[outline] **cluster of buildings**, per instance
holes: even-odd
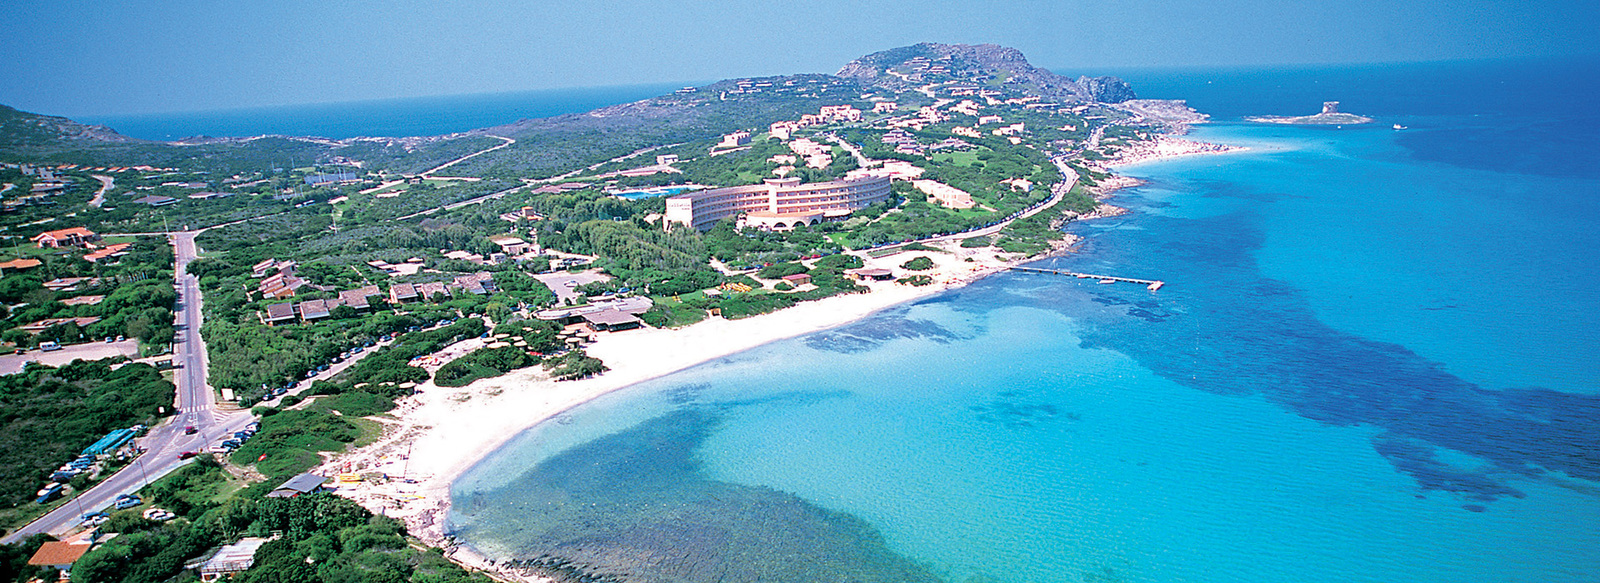
[[[280,299],[294,296],[297,290],[309,284],[305,280],[295,275],[296,261],[279,261],[275,259],[267,259],[257,264],[252,267],[252,277],[260,279],[257,290],[258,296],[263,299]]]
[[[788,144],[791,150],[804,159],[808,167],[817,168],[825,168],[831,164],[833,160],[831,147],[820,144],[806,138],[794,139]]]
[[[455,289],[478,295],[488,295],[498,290],[491,272],[481,272],[473,274],[458,276],[450,281],[419,283],[395,283],[390,286],[387,293],[377,285],[368,285],[356,289],[339,292],[336,298],[280,303],[266,306],[261,316],[263,323],[270,325],[292,324],[296,322],[311,323],[331,317],[334,309],[344,305],[361,312],[373,308],[371,297],[382,297],[395,304],[430,300],[441,294],[448,297]]]
[[[895,152],[903,154],[925,156],[931,153],[943,150],[965,151],[976,146],[957,138],[949,138],[933,144],[923,144],[911,133],[901,128],[897,128],[885,134],[880,138],[885,145],[893,147]]]
[[[924,106],[918,110],[917,115],[895,120],[888,125],[893,128],[910,128],[914,130],[920,130],[928,126],[949,121],[949,115],[932,106]]]
[[[763,184],[722,188],[681,194],[666,199],[666,224],[682,224],[704,232],[724,218],[742,218],[743,225],[772,230],[787,230],[802,225],[811,225],[824,221],[844,218],[854,211],[888,199],[891,195],[890,178],[875,176],[816,183],[802,184],[798,178],[767,179]]]
[[[802,128],[822,125],[839,122],[857,122],[862,120],[862,112],[853,106],[847,105],[822,106],[817,114],[804,114],[797,120],[788,120],[773,123],[769,125],[769,131],[771,135],[781,140],[789,140],[795,132]],[[879,111],[880,103],[873,111]],[[896,104],[888,103],[889,107]]]
[[[80,226],[41,233],[29,239],[39,247],[55,249],[78,248],[89,250],[83,258],[92,263],[98,263],[105,260],[126,255],[132,243],[121,243],[106,245],[100,245],[101,237],[91,230]],[[28,267],[22,264],[10,265],[11,269],[24,269]],[[9,263],[21,261],[38,261],[20,259]],[[7,267],[0,263],[0,269]]]
[[[41,203],[48,197],[63,194],[71,183],[69,179],[55,173],[56,168],[25,165],[15,165],[7,164],[8,167],[18,168],[25,175],[34,176],[35,180],[27,192],[14,198],[9,198],[4,201],[2,210],[7,212],[14,211],[25,205]],[[3,192],[12,190],[9,186]]]

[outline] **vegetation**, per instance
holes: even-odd
[[[925,271],[933,268],[934,264],[932,260],[925,256],[919,256],[903,263],[900,267],[910,271]]]
[[[553,378],[559,381],[564,380],[578,380],[599,374],[609,370],[600,359],[589,356],[580,349],[573,349],[562,355],[545,360],[544,365],[551,374]]]
[[[59,368],[30,364],[20,373],[0,376],[0,451],[0,503],[8,508],[31,502],[34,492],[44,484],[55,468],[78,457],[81,451],[111,431],[139,424],[152,424],[170,411],[175,392],[174,386],[152,367],[144,364],[129,363],[112,370],[112,359],[92,362],[77,361]]]
[[[13,305],[15,310],[0,310],[0,339],[16,347],[31,347],[47,340],[68,344],[121,336],[139,339],[147,348],[167,345],[173,335],[173,311],[176,294],[172,284],[172,256],[170,248],[159,238],[141,237],[132,239],[127,255],[111,264],[91,263],[83,259],[80,251],[67,250],[31,257],[45,262],[44,266],[17,273],[7,273],[0,280],[0,301]],[[31,334],[18,328],[43,319],[98,318],[96,322],[83,326],[70,322],[50,327],[37,334]],[[86,278],[57,292],[47,287],[45,281],[58,278]]]
[[[526,350],[521,348],[507,346],[496,348],[480,348],[450,362],[438,369],[434,380],[439,386],[452,387],[464,386],[478,379],[495,377],[511,371],[529,366],[540,361],[538,357],[530,356]]]
[[[303,410],[284,410],[262,418],[258,432],[230,456],[233,462],[240,465],[254,465],[258,471],[269,477],[269,481],[287,478],[310,469],[322,461],[317,452],[341,451],[359,436],[359,429],[339,416],[326,413]]]
[[[465,582],[486,583],[491,580],[480,574],[470,574],[433,551],[416,550],[405,536],[404,526],[394,519],[374,515],[352,501],[328,494],[314,494],[288,498],[258,498],[239,495],[194,521],[178,520],[112,538],[81,558],[72,571],[73,583],[156,583],[180,575],[185,561],[198,556],[214,546],[246,536],[265,537],[281,534],[258,549],[253,567],[233,578],[240,583],[353,581],[450,583]]]

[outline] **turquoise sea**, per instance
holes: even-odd
[[[935,581],[966,582],[1243,581],[1576,582],[1600,579],[1600,218],[1600,119],[1586,104],[1600,84],[1591,63],[1547,63],[1126,74],[1146,96],[1190,98],[1220,120],[1193,132],[1198,139],[1249,146],[1248,152],[1143,165],[1124,170],[1149,182],[1114,199],[1132,214],[1069,227],[1087,238],[1076,253],[1037,265],[1168,281],[1161,291],[1044,275],[1004,274],[836,329],[758,348],[608,395],[526,431],[455,482],[450,528],[459,539],[496,559],[627,581]],[[1382,122],[1366,128],[1275,127],[1236,123],[1241,115],[1311,113],[1327,98]]]

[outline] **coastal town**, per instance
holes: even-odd
[[[6,484],[19,492],[4,515],[7,543],[30,542],[25,564],[46,576],[80,580],[122,549],[116,535],[198,523],[208,512],[252,512],[233,497],[294,505],[330,493],[403,525],[403,533],[473,571],[508,580],[531,575],[502,569],[454,542],[445,525],[451,479],[523,430],[603,394],[757,346],[845,324],[879,310],[951,289],[1073,246],[1062,224],[1118,214],[1108,198],[1136,182],[1114,174],[1117,166],[1240,149],[1173,137],[1205,117],[1184,107],[1035,90],[957,48],[912,58],[854,63],[889,81],[869,86],[841,75],[736,79],[667,96],[719,104],[772,99],[798,115],[767,115],[757,123],[664,141],[554,173],[473,172],[473,164],[518,151],[524,138],[488,131],[456,138],[474,144],[410,172],[382,169],[354,157],[325,155],[298,167],[211,168],[129,159],[116,166],[15,159],[0,166],[0,233],[10,240],[0,256],[0,300],[5,300],[3,379],[39,385],[76,375],[110,385],[138,373],[154,402],[107,414],[68,437],[17,428],[10,440],[77,440],[13,464]],[[186,551],[176,564],[207,582],[246,572],[279,540],[281,528],[245,529]],[[1090,284],[1161,283],[1100,275]]]

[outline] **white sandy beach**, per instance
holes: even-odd
[[[889,282],[868,282],[872,291],[807,302],[774,313],[737,320],[713,318],[679,329],[641,329],[601,334],[586,352],[603,360],[611,371],[590,379],[554,383],[539,366],[457,388],[437,387],[430,382],[418,387],[420,394],[401,400],[380,441],[330,461],[316,471],[323,475],[382,473],[395,479],[338,484],[338,494],[357,500],[370,510],[405,520],[410,533],[429,544],[444,548],[451,558],[467,566],[494,571],[493,563],[448,539],[443,529],[451,482],[479,460],[526,429],[607,393],[771,342],[840,326],[892,306],[970,283],[1031,258],[1001,253],[995,247],[967,249],[952,240],[930,245],[943,251],[910,251],[865,261],[867,267],[892,268],[898,278],[919,273],[933,276],[934,285],[915,287]],[[1131,149],[1106,164],[1118,166],[1186,156],[1232,152],[1243,148],[1163,137]],[[430,370],[489,341],[475,338],[449,347],[435,359]],[[916,256],[928,256],[936,265],[932,271],[908,272],[898,267]],[[1114,175],[1095,193],[1102,197],[1117,189],[1138,184],[1137,180]],[[1118,215],[1124,210],[1103,203],[1100,209],[1080,219]],[[1071,235],[1056,250],[1069,246],[1077,240]],[[502,579],[516,577],[500,571]]]
[[[1120,168],[1140,164],[1191,156],[1224,154],[1250,150],[1246,147],[1195,141],[1163,135],[1148,141],[1140,142],[1120,150],[1114,158],[1103,162],[1105,168]]]
[[[451,480],[525,429],[603,394],[770,342],[839,326],[892,306],[959,286],[1002,270],[1022,258],[989,248],[965,249],[952,240],[935,246],[945,251],[909,251],[867,261],[867,267],[893,268],[898,276],[923,273],[933,276],[935,284],[917,287],[888,282],[870,282],[871,293],[852,294],[808,302],[770,314],[736,320],[713,318],[679,329],[641,329],[601,334],[586,352],[603,360],[611,370],[591,379],[554,383],[541,368],[533,367],[458,388],[437,387],[430,382],[419,387],[420,394],[401,400],[381,440],[371,445],[334,459],[315,471],[324,475],[382,472],[395,480],[338,484],[338,492],[375,511],[404,520],[412,534],[433,545],[444,547],[460,562],[483,569],[491,566],[465,549],[453,549],[442,530]],[[449,347],[435,361],[437,366],[490,341],[473,338]],[[898,266],[917,256],[928,256],[937,266],[929,272],[907,272]]]

